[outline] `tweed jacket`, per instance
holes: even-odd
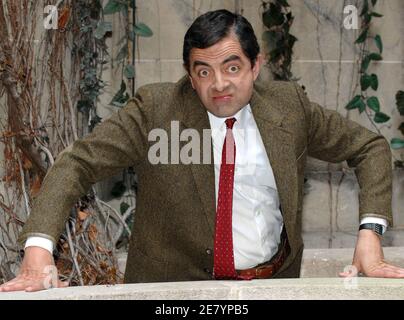
[[[23,229],[19,239],[22,244],[28,236],[44,236],[56,242],[63,231],[72,206],[97,181],[116,174],[125,167],[133,166],[138,176],[138,189],[134,222],[129,248],[125,278],[125,282],[147,282],[205,280],[211,279],[213,264],[212,252],[215,228],[215,189],[213,164],[151,164],[148,160],[148,150],[155,142],[148,139],[149,132],[156,127],[170,132],[172,121],[178,121],[180,130],[191,128],[197,130],[202,138],[203,130],[210,128],[207,112],[185,76],[176,83],[163,83],[147,85],[139,89],[135,97],[126,106],[96,128],[85,138],[75,142],[70,150],[62,153],[47,174],[39,194],[34,200],[32,212]],[[291,253],[280,270],[286,269],[303,250],[302,231],[302,209],[304,174],[307,156],[331,162],[347,161],[348,165],[354,168],[360,185],[359,200],[359,218],[370,216],[384,218],[392,224],[391,204],[392,190],[391,155],[389,146],[385,139],[334,112],[310,102],[300,87],[292,82],[275,82],[255,83],[250,105],[274,173],[279,195],[284,223],[291,247]]]

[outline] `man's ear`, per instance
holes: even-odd
[[[195,88],[192,77],[190,76],[192,75],[188,75],[193,89],[195,90]]]
[[[262,54],[260,52],[257,56],[255,63],[252,70],[253,70],[254,81],[256,80],[260,72],[262,66],[264,62],[264,58]]]
[[[195,90],[194,83],[193,85],[193,80],[188,69],[184,63],[183,66],[185,70],[188,75],[190,81],[193,89]]]

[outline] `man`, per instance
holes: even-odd
[[[353,261],[355,267],[367,276],[404,278],[404,269],[384,263],[380,235],[391,220],[391,155],[388,143],[382,138],[333,112],[309,102],[302,90],[295,83],[275,82],[265,85],[254,83],[264,62],[252,27],[244,17],[219,9],[198,17],[185,35],[183,57],[188,75],[175,84],[167,83],[142,87],[128,106],[100,125],[87,137],[74,143],[72,149],[63,153],[48,174],[20,238],[21,243],[28,238],[20,275],[1,287],[2,291],[22,290],[31,291],[44,289],[42,270],[48,265],[53,265],[52,250],[62,231],[72,205],[92,184],[129,166],[134,166],[139,178],[137,205],[124,282],[184,281],[189,280],[282,278],[299,276],[303,245],[301,235],[303,175],[307,155],[331,162],[346,161],[355,168],[360,187],[360,213],[361,225]],[[189,164],[173,161],[169,164],[150,163],[150,150],[155,145],[148,135],[155,129],[162,129],[170,135],[176,122],[180,131],[192,129],[202,137],[204,130],[211,129],[212,147],[208,153],[212,153],[215,163]],[[164,154],[175,158],[175,150],[171,140]],[[244,137],[255,134],[254,143],[246,143]],[[68,285],[59,281],[59,287]]]

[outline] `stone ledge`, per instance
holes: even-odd
[[[129,300],[160,300],[183,299],[192,300],[196,299],[207,300],[248,300],[252,299],[259,300],[302,300],[306,299],[327,300],[386,299],[404,299],[404,279],[387,279],[365,278],[358,277],[353,279],[331,278],[316,278],[282,279],[243,281],[202,281],[119,285],[109,286],[99,286],[75,287],[59,289],[54,289],[33,293],[18,292],[12,293],[0,293],[0,300],[88,300],[98,300],[103,299],[116,300],[120,299]]]
[[[301,278],[297,279],[278,279],[243,281],[203,281],[152,283],[119,285],[74,287],[55,289],[33,293],[18,292],[0,293],[0,300],[63,300],[112,299],[145,300],[190,299],[210,300],[267,299],[281,300],[292,299],[313,299],[317,300],[342,299],[397,299],[404,300],[404,279],[382,279],[361,277],[349,279],[337,278],[338,273],[351,263],[354,250],[353,248],[345,248],[341,249],[305,249],[303,254]],[[404,247],[384,247],[385,259],[399,266],[404,267]],[[125,264],[126,256],[122,256],[120,260],[121,266]]]

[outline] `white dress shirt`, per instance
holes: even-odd
[[[280,240],[280,236],[283,225],[283,219],[279,208],[280,204],[274,175],[260,134],[252,113],[250,105],[247,105],[233,116],[236,120],[233,129],[233,133],[236,146],[236,154],[233,199],[233,215],[232,222],[235,269],[247,269],[269,260],[276,253]],[[226,132],[225,118],[219,118],[207,111],[212,132],[215,178],[216,206],[217,204],[222,150]],[[25,247],[36,246],[43,248],[52,253],[55,245],[52,241],[46,238],[36,236],[27,238]],[[370,217],[366,217],[361,220],[360,224],[367,223],[380,223],[386,230],[387,224],[386,219]]]
[[[233,200],[233,217],[232,222],[235,269],[247,269],[269,260],[277,251],[283,224],[283,219],[279,208],[280,204],[274,176],[267,154],[249,104],[232,117],[237,118],[232,130],[236,146]],[[212,135],[215,175],[216,206],[217,204],[222,150],[226,132],[225,118],[219,118],[208,112]]]

